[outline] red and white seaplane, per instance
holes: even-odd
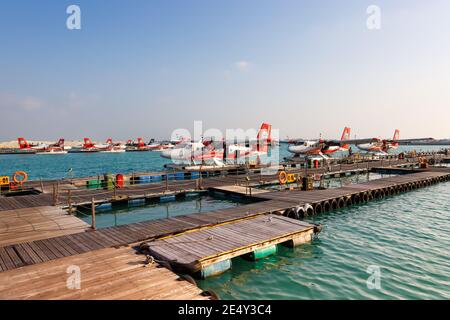
[[[240,158],[263,155],[268,153],[268,145],[271,141],[271,125],[267,123],[263,123],[260,128],[257,134],[256,141],[247,141],[243,143],[234,142],[230,143],[224,140],[220,141],[215,141],[212,139],[202,139],[197,142],[192,142],[186,141],[181,143],[176,147],[170,150],[163,150],[160,157],[170,159],[177,164],[191,164],[195,165],[205,163],[209,163],[218,166],[225,166],[227,162],[231,162]]]
[[[179,142],[175,142],[173,143],[169,141],[157,142],[156,141],[152,139],[147,145],[142,138],[138,138],[136,143],[135,141],[129,140],[128,141],[126,145],[127,149],[127,151],[161,151],[174,148]]]
[[[290,146],[288,147],[288,151],[295,154],[295,156],[306,155],[304,156],[315,155],[320,156],[327,159],[329,158],[325,157],[336,152],[341,151],[348,151],[351,144],[362,143],[366,143],[374,141],[374,139],[358,139],[350,140],[350,128],[345,126],[340,140],[329,140],[321,138],[317,140],[289,140]]]
[[[44,144],[46,143],[35,144],[29,143],[25,138],[21,137],[18,140],[19,148],[22,150],[27,150],[34,151],[35,154],[65,154],[69,152],[65,150],[64,144],[64,140],[62,137],[58,142],[51,144]]]
[[[84,138],[84,143],[80,151],[83,152],[103,152],[114,153],[125,152],[125,146],[119,143],[114,143],[112,139],[113,138],[108,138],[105,144],[94,144],[90,138]]]
[[[380,155],[387,155],[390,150],[397,149],[399,145],[399,142],[400,132],[397,128],[394,133],[394,135],[392,139],[386,139],[374,138],[372,142],[364,143],[360,144],[356,144],[357,148],[361,150]]]

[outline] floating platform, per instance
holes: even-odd
[[[264,257],[263,249],[270,248],[277,244],[286,243],[291,246],[311,241],[313,233],[318,231],[316,226],[308,223],[276,215],[264,215],[214,226],[160,239],[142,244],[141,249],[156,259],[167,261],[175,271],[185,273],[196,274],[203,278],[222,272],[231,266],[229,260],[235,257],[257,252],[254,256]],[[267,253],[274,250],[266,250]]]

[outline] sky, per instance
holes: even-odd
[[[203,128],[257,128],[264,120],[280,130],[280,137],[339,138],[344,126],[352,127],[352,137],[392,137],[395,129],[400,129],[402,138],[421,137],[450,138],[448,123],[450,116],[450,2],[446,0],[333,1],[269,0],[80,0],[76,1],[54,0],[0,1],[0,141],[16,139],[20,135],[32,140],[80,139],[86,135],[101,141],[109,137],[121,140],[142,136],[146,138],[168,138],[176,128],[192,129],[196,120],[203,121]],[[81,8],[81,30],[69,30],[66,25],[68,6],[74,4]],[[366,24],[373,12],[366,13],[371,4],[380,8],[380,29],[369,29]]]

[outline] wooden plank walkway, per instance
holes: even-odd
[[[88,224],[74,216],[68,215],[66,211],[56,207],[44,206],[46,207],[35,207],[11,210],[1,212],[0,217],[0,247],[6,246],[11,244],[15,244],[65,235],[82,232],[90,228]]]
[[[50,206],[53,205],[52,200],[52,196],[48,194],[40,194],[38,195],[28,195],[9,197],[0,196],[0,211],[8,210],[12,210],[26,208],[46,206]]]
[[[265,215],[214,226],[160,239],[140,245],[152,256],[159,260],[167,261],[176,270],[193,274],[205,267],[215,263],[252,252],[257,249],[281,243],[301,237],[310,242],[314,229],[314,225],[304,222],[276,215]]]
[[[159,267],[155,264],[146,265],[146,259],[145,255],[138,255],[130,246],[117,249],[111,248],[93,251],[75,256],[68,257],[18,269],[0,273],[0,299],[15,300],[21,299],[44,300],[73,300],[77,299],[90,300],[106,299],[110,300],[129,299],[154,299],[189,300],[210,299],[202,290],[190,283],[181,279],[174,273],[165,268]],[[73,268],[79,268],[80,274],[79,290],[71,279],[76,279],[76,275],[72,273]],[[67,287],[68,280],[71,285],[71,289]]]
[[[238,207],[219,210],[207,213],[202,213],[180,216],[171,218],[147,221],[114,227],[105,228],[94,231],[83,232],[16,244],[7,245],[0,248],[0,272],[56,259],[84,253],[90,251],[111,247],[125,246],[129,244],[171,235],[202,227],[206,227],[225,222],[266,213],[268,209],[275,210],[282,210],[286,205],[277,201],[265,201],[264,204],[256,203]]]
[[[356,203],[365,202],[374,198],[382,198],[386,196],[427,186],[438,182],[449,181],[450,177],[450,169],[445,169],[421,172],[380,179],[358,184],[351,184],[340,188],[308,191],[293,190],[289,191],[277,191],[255,195],[257,198],[275,200],[282,202],[286,204],[291,203],[292,209],[308,205],[312,205],[314,209],[315,213],[336,209],[335,206],[344,201],[344,206]]]

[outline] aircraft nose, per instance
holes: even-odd
[[[171,152],[168,150],[163,150],[161,153],[161,157],[170,159],[171,157]]]

